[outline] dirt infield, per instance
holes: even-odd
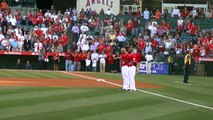
[[[104,83],[104,82],[92,80],[84,79],[81,78],[73,80],[67,79],[53,79],[35,78],[0,78],[0,86],[27,86],[50,87],[75,87],[92,88],[118,88],[120,87],[116,86]],[[160,88],[160,86],[158,86],[150,84],[139,82],[136,83],[136,84],[138,88]],[[122,81],[120,80],[106,80],[117,84],[122,84]]]

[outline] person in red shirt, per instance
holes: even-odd
[[[126,36],[127,34],[127,36],[131,36],[131,32],[133,28],[133,25],[131,19],[130,19],[127,24],[126,26],[127,32]]]
[[[159,44],[157,40],[155,38],[151,43],[151,45],[154,51],[155,49],[156,51],[156,49]]]
[[[49,26],[51,22],[51,18],[48,16],[46,17],[45,18],[45,25],[48,26]]]
[[[32,23],[33,15],[31,11],[30,10],[27,16],[29,26],[30,25],[32,25]]]
[[[190,35],[193,36],[195,35],[196,31],[196,27],[194,23],[193,21],[189,29],[190,31]]]
[[[37,25],[37,18],[34,16],[32,19],[32,25],[35,26]]]
[[[87,54],[84,50],[81,55],[81,71],[85,71],[86,69],[86,64]]]
[[[63,33],[65,30],[65,28],[63,24],[60,24],[59,28],[59,32]]]
[[[52,25],[52,30],[56,33],[58,33],[59,29],[59,23],[57,22]]]
[[[138,8],[136,13],[136,17],[139,18],[141,16],[141,12],[140,8]]]
[[[137,73],[141,72],[139,71],[141,60],[142,62],[142,57],[143,57],[140,50],[138,48],[136,55],[136,59],[137,63],[136,68],[136,73]]]
[[[80,64],[80,58],[78,54],[79,54],[77,50],[71,55],[74,57],[74,71],[80,71],[80,67],[81,65],[80,66],[81,62]]]
[[[99,54],[100,54],[104,51],[105,47],[105,45],[104,44],[101,40],[100,43],[97,48]]]
[[[128,65],[129,59],[129,55],[125,48],[121,48],[121,59],[120,57],[121,72],[123,81],[123,85],[122,90],[125,91],[129,90],[129,72],[128,74],[129,69]]]
[[[138,50],[142,51],[145,47],[146,46],[144,40],[140,39],[138,39],[138,45],[137,46]]]
[[[113,49],[110,43],[109,42],[105,48],[105,53],[108,54],[112,53],[113,51]]]
[[[189,13],[189,12],[186,7],[181,11],[181,17],[185,18],[188,17]]]
[[[40,29],[44,21],[44,17],[41,15],[39,15],[37,19],[38,27],[39,25]]]
[[[106,71],[108,72],[112,72],[112,70],[114,62],[114,58],[112,52],[111,52],[107,54],[106,55],[106,62],[107,70]]]
[[[72,60],[71,62],[71,60],[72,54],[69,48],[68,50],[67,48],[67,52],[65,52],[65,59],[66,57],[65,65],[65,70],[67,71],[71,71]]]

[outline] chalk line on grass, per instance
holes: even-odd
[[[139,89],[137,89],[137,91],[148,94],[156,96],[163,98],[169,99],[174,101],[190,105],[198,107],[207,109],[212,110],[213,110],[213,107],[211,107],[195,103],[186,101],[179,99],[175,98],[160,94],[156,93],[143,90]],[[86,76],[73,73],[68,72],[64,72],[63,70],[62,74],[63,73],[79,77],[89,79],[99,81],[97,80],[101,80],[96,78]],[[105,80],[101,79],[103,80],[98,82],[102,82],[113,85],[120,87],[122,87],[122,85],[115,83]]]

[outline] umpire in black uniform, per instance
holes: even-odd
[[[183,66],[184,70],[184,78],[183,83],[189,84],[188,80],[189,78],[190,71],[191,61],[191,55],[190,51],[187,51],[187,53],[184,59],[184,68]]]

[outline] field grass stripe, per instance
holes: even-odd
[[[212,110],[213,110],[213,107],[211,107],[195,103],[186,101],[179,99],[175,98],[160,94],[152,92],[146,91],[141,89],[137,89],[137,91],[148,94],[164,98],[172,100],[178,102],[194,106],[207,109]],[[96,78],[89,77],[82,75],[78,75],[73,73],[61,72],[63,73],[72,75],[88,79],[94,80],[98,81],[97,80]],[[104,80],[106,81],[102,81],[102,82],[113,85],[121,87],[120,86],[122,85],[118,84],[108,81]]]
[[[110,95],[120,94],[120,92],[113,90],[105,90],[101,91],[99,90],[96,90],[92,91],[84,91],[72,93],[71,92],[69,93],[61,94],[50,96],[45,96],[34,98],[19,99],[11,100],[4,101],[0,102],[0,108],[2,109],[12,107],[22,106],[26,106],[38,104],[45,103],[58,102],[68,100],[73,100],[85,98],[90,99],[88,98],[97,97],[101,97],[105,96]],[[42,92],[41,93],[42,95]]]
[[[41,91],[35,91],[24,93],[11,94],[7,95],[0,95],[0,102],[2,101],[15,100],[26,99],[33,98],[37,98],[51,96],[64,94],[73,93],[78,93],[90,91],[94,91],[91,89],[52,89],[54,90],[50,90],[42,91],[42,94]]]
[[[56,111],[72,109],[80,107],[92,106],[101,104],[117,102],[121,101],[138,99],[141,98],[138,94],[130,94],[124,93],[126,94],[121,93],[120,94],[103,96],[104,97],[99,97],[99,96],[91,98],[85,98],[74,100],[63,100],[65,101],[47,103],[37,104],[26,106],[14,107],[10,108],[0,109],[0,119],[7,118],[15,117],[20,116],[31,115],[35,114],[52,112]],[[156,100],[156,101],[157,102],[159,99]]]

